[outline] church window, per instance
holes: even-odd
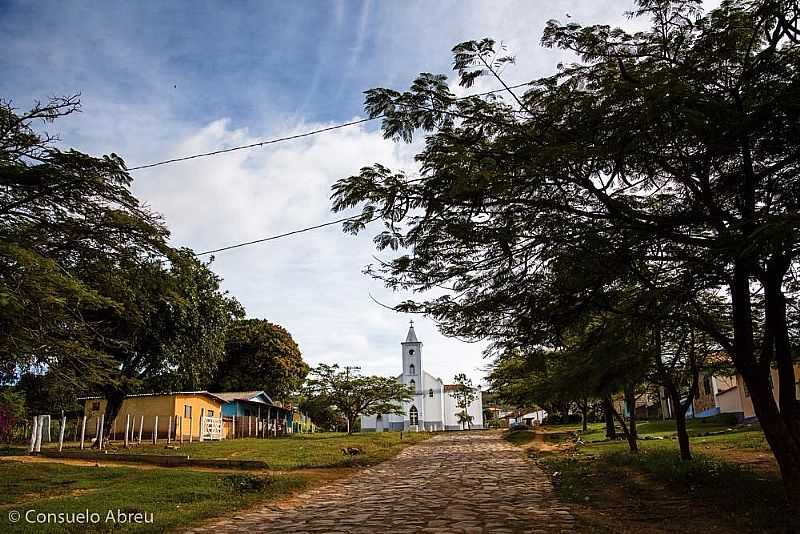
[[[415,350],[413,349],[409,349],[408,353],[409,355],[413,355],[415,354]]]
[[[409,365],[409,373],[413,375],[416,374],[415,371],[415,366],[413,363]]]
[[[432,388],[430,388],[428,394],[430,398],[433,398],[434,397],[434,393]]]
[[[418,425],[418,411],[416,407],[412,406],[410,409],[409,413],[409,417],[410,425],[414,426]]]

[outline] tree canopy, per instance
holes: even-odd
[[[372,376],[361,375],[358,368],[347,367],[342,369],[338,364],[331,365],[322,363],[311,370],[311,376],[306,383],[306,395],[313,399],[321,399],[329,406],[334,407],[348,421],[348,431],[352,432],[355,428],[356,419],[362,415],[391,414],[403,414],[402,403],[411,400],[413,392],[409,387],[390,377]]]
[[[548,22],[541,44],[574,53],[576,62],[559,66],[553,75],[532,81],[528,90],[456,99],[443,76],[423,72],[406,92],[378,88],[366,92],[365,107],[371,117],[383,116],[384,136],[409,142],[419,131],[426,132],[425,148],[416,156],[421,172],[413,176],[377,164],[333,185],[333,209],[339,211],[361,206],[361,219],[346,225],[346,231],[359,232],[375,217],[384,220],[384,230],[374,238],[379,249],[399,251],[393,258],[369,267],[368,272],[396,288],[443,291],[442,297],[404,302],[397,309],[430,314],[446,334],[495,341],[494,349],[561,346],[563,319],[584,314],[586,307],[617,312],[606,290],[628,286],[636,315],[651,322],[661,319],[658,307],[639,305],[644,294],[656,292],[693,310],[682,314],[682,323],[703,333],[730,356],[750,391],[755,410],[778,461],[789,498],[800,510],[800,405],[795,397],[793,359],[797,351],[798,229],[800,146],[798,7],[792,2],[732,0],[705,14],[694,0],[638,0],[632,16],[650,19],[651,29],[634,33],[603,25]],[[490,38],[455,45],[454,66],[463,87],[470,87],[478,77],[489,76],[508,89],[500,70],[513,62]],[[780,398],[776,404],[768,383],[771,366],[779,370]],[[561,275],[582,264],[585,276]]]
[[[21,115],[7,101],[0,102],[0,324],[0,364],[6,383],[22,370],[48,375],[48,380],[72,386],[75,392],[101,392],[108,400],[106,420],[110,423],[125,395],[143,389],[193,388],[208,381],[223,353],[225,331],[230,320],[243,314],[240,304],[220,289],[220,279],[188,249],[176,249],[167,244],[168,232],[159,216],[140,203],[130,191],[131,179],[121,158],[114,154],[97,158],[73,150],[63,151],[56,147],[53,138],[35,128],[38,122],[50,123],[79,109],[77,98],[62,98],[38,105]]]
[[[280,326],[261,319],[241,319],[232,323],[227,330],[225,342],[225,354],[217,369],[211,387],[221,391],[264,390],[275,399],[283,399],[300,389],[310,368],[303,360],[299,347],[287,330]]]

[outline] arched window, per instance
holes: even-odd
[[[409,374],[413,375],[417,374],[415,372],[415,366],[413,363],[409,365]]]
[[[410,425],[414,426],[418,425],[418,411],[416,407],[412,406],[409,411],[409,417]]]
[[[416,385],[415,380],[411,379],[413,380],[410,380],[409,385],[414,391],[416,391],[415,387]]]
[[[429,388],[428,396],[431,398],[435,397],[434,396],[434,392],[432,388],[430,390]]]

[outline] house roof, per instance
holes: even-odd
[[[211,397],[222,402],[227,402],[216,393],[212,393],[204,390],[200,391],[187,391],[165,392],[142,393],[126,395],[126,398],[140,397],[159,396],[186,395],[203,395]],[[105,399],[101,396],[88,396],[84,397],[79,397],[75,400],[96,400]]]
[[[241,401],[256,402],[267,404],[273,404],[272,399],[267,395],[265,391],[259,391],[224,392],[222,392],[213,394],[227,402]],[[264,397],[261,399],[258,397]]]

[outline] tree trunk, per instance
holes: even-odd
[[[103,442],[109,442],[113,426],[114,420],[119,413],[121,407],[126,396],[123,392],[116,391],[111,393],[106,392],[106,398],[107,402],[104,414],[104,428],[100,429],[103,436]],[[96,441],[92,444],[92,448],[99,448],[99,440],[94,440]]]
[[[610,397],[605,397],[602,402],[603,403],[603,407],[605,423],[605,435],[607,439],[616,439],[616,431],[614,423],[613,406],[612,402]]]
[[[749,391],[755,414],[758,418],[767,441],[779,465],[786,497],[795,518],[800,518],[800,418],[792,408],[793,403],[789,401],[788,392],[783,391],[781,396],[786,405],[786,413],[780,413],[772,393],[769,380],[773,355],[778,361],[779,375],[790,371],[785,364],[785,339],[787,326],[785,319],[785,303],[780,300],[779,276],[773,271],[768,273],[766,313],[764,328],[765,349],[760,360],[756,356],[752,318],[752,306],[750,290],[750,279],[751,267],[742,259],[735,263],[730,288],[732,301],[734,342],[732,355],[736,368],[740,372]],[[784,378],[779,380],[780,385],[788,381]]]
[[[634,453],[638,453],[638,444],[635,436],[631,432],[628,427],[625,421],[623,416],[616,411],[613,406],[613,403],[609,402],[609,407],[614,418],[616,418],[620,425],[622,430],[623,434],[628,442],[630,451]]]
[[[674,386],[667,386],[666,389],[672,403],[675,408],[676,429],[681,459],[687,461],[692,459],[689,438],[686,425],[686,414],[688,410],[688,404],[684,405],[681,401],[680,396],[677,390]]]

